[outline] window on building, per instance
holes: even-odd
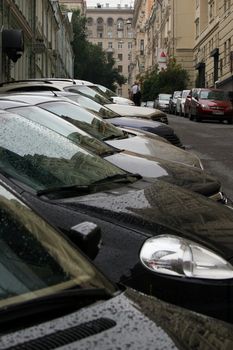
[[[103,47],[103,43],[102,42],[98,42],[98,44],[97,45],[102,48]]]
[[[121,73],[123,72],[123,66],[122,65],[118,65],[118,72]]]
[[[128,49],[132,49],[132,42],[128,42]]]
[[[103,38],[103,33],[102,32],[98,32],[97,35],[98,38]]]
[[[113,19],[114,18],[108,18],[107,21],[107,25],[108,27],[112,27],[114,22]]]
[[[87,24],[88,26],[92,26],[93,24],[93,18],[89,17],[87,20]]]
[[[132,54],[130,53],[128,53],[128,60],[130,61],[132,57]]]
[[[118,58],[121,62],[123,59],[123,54],[118,54]]]
[[[195,30],[196,38],[200,37],[199,36],[200,30],[200,22],[198,17],[195,21]]]
[[[97,20],[97,32],[103,32],[103,18],[99,17]]]
[[[118,49],[122,49],[123,47],[123,43],[124,42],[120,41],[118,43]]]
[[[231,1],[231,0],[224,0],[224,12],[228,11],[229,9],[230,11]]]
[[[140,54],[143,55],[144,55],[144,40],[142,40],[144,39],[140,40]]]
[[[124,27],[124,22],[122,18],[118,18],[117,23],[117,30],[119,31],[123,31]]]
[[[108,38],[112,38],[113,37],[113,33],[109,31],[107,34],[108,36]]]
[[[117,34],[118,39],[119,38],[123,38],[123,32],[122,31],[118,31]]]
[[[213,20],[215,15],[214,11],[215,1],[213,0],[209,0],[209,12],[208,10],[209,14],[209,21],[212,21]]]
[[[108,48],[111,48],[109,49],[113,48],[113,43],[112,42],[108,42]]]

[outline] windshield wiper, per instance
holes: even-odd
[[[50,318],[50,314],[53,315],[53,311],[64,314],[64,310],[67,313],[81,308],[85,306],[101,300],[107,300],[111,298],[119,293],[119,291],[112,294],[103,288],[96,288],[86,289],[75,287],[76,288],[67,289],[63,291],[45,296],[36,298],[29,301],[22,302],[18,304],[14,305],[10,305],[0,310],[0,334],[5,332],[4,331],[9,328],[14,327],[13,323],[17,324],[17,328],[19,325],[18,321],[23,322],[22,320],[25,318],[29,318],[28,322],[32,322],[36,321],[34,317],[43,317]]]
[[[92,183],[91,186],[96,185],[97,185],[109,182],[123,182],[127,183],[129,182],[133,183],[138,180],[143,178],[142,177],[140,174],[114,174],[116,175],[109,176],[100,180],[98,180]]]
[[[86,185],[67,185],[69,186],[53,187],[41,190],[39,190],[36,192],[37,196],[40,196],[48,194],[55,194],[68,192],[73,191],[76,193],[81,194],[90,193],[90,186]]]

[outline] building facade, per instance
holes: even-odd
[[[2,0],[0,4],[0,23],[1,33],[5,30],[20,30],[23,34],[24,49],[20,58],[14,63],[4,51],[4,48],[0,44],[0,81],[8,81],[22,79],[46,77],[73,77],[73,54],[71,44],[72,35],[71,24],[67,12],[62,12],[58,2],[53,0]]]
[[[133,83],[132,77],[133,57],[133,52],[135,45],[135,38],[134,31],[132,27],[133,13],[133,8],[127,5],[123,6],[119,5],[116,7],[110,7],[106,4],[105,6],[99,4],[95,7],[88,7],[86,12],[87,22],[87,31],[88,39],[90,42],[99,46],[108,54],[114,58],[118,72],[127,78],[127,83],[117,87],[117,93],[122,96],[128,97],[128,91]]]
[[[194,86],[207,87],[220,87],[227,90],[233,90],[233,41],[232,37],[233,29],[233,0],[135,0],[135,8],[133,20],[133,24],[136,34],[136,47],[135,51],[133,75],[135,77],[142,75],[149,71],[157,65],[159,69],[166,68],[166,64],[169,59],[175,59],[188,73],[190,79],[188,89]]]

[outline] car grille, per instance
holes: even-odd
[[[178,136],[174,133],[170,133],[168,134],[160,135],[163,137],[167,140],[172,144],[178,147],[184,148],[184,147],[181,142]]]
[[[49,335],[33,340],[31,340],[25,343],[14,346],[11,346],[4,349],[15,350],[39,350],[37,349],[49,350],[64,346],[65,346],[71,343],[105,331],[115,326],[116,322],[110,319],[104,318],[100,318],[95,320],[84,323],[75,327],[70,328],[65,330],[61,330]]]

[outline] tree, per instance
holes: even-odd
[[[154,100],[159,93],[167,93],[172,94],[174,91],[187,89],[187,87],[189,80],[188,72],[184,69],[172,58],[168,63],[167,68],[160,71],[158,70],[158,66],[155,66],[153,70],[144,77],[142,88],[143,101],[150,100]]]
[[[86,18],[80,15],[79,10],[75,10],[72,17],[73,31],[74,35],[72,44],[74,55],[74,78],[82,79],[101,84],[115,91],[115,83],[121,85],[127,81],[117,70],[114,66],[115,62],[112,56],[105,53],[102,48],[89,42],[88,43],[86,32]]]

